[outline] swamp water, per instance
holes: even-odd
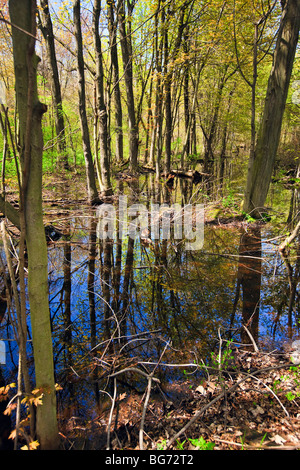
[[[204,229],[204,244],[200,250],[186,251],[183,244],[169,240],[146,240],[125,238],[112,241],[97,238],[97,211],[83,206],[59,210],[47,206],[45,212],[46,218],[64,234],[59,240],[49,243],[49,295],[52,324],[56,380],[62,387],[60,394],[61,412],[69,408],[84,416],[91,416],[95,401],[101,401],[112,389],[113,375],[125,390],[145,390],[148,378],[138,373],[137,368],[148,374],[154,370],[154,376],[166,384],[197,380],[203,372],[200,366],[210,360],[212,351],[217,351],[221,340],[223,345],[230,341],[237,346],[273,350],[299,335],[299,301],[296,289],[292,299],[287,267],[277,250],[279,239],[268,224],[254,225],[234,222],[222,225],[206,222]],[[7,364],[1,368],[7,384],[17,369],[17,349],[9,321],[1,324],[1,336],[7,343]],[[131,186],[131,197],[147,204],[157,192],[148,192],[147,186],[139,190]],[[291,260],[296,287],[298,275],[296,262]],[[181,192],[180,197],[190,201],[192,193]],[[125,374],[114,375],[125,369],[130,369]],[[191,184],[187,189],[194,191]],[[160,200],[166,201],[164,194]]]

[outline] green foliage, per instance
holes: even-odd
[[[222,204],[225,208],[231,208],[238,209],[239,207],[235,199],[235,196],[232,190],[231,190],[227,196],[223,197]]]
[[[157,443],[157,450],[165,450],[166,448],[166,441],[167,443],[166,439],[163,439],[161,442]]]
[[[208,442],[201,436],[197,439],[189,439],[192,445],[196,447],[196,450],[213,450],[215,446],[215,443],[209,442],[208,440]]]
[[[226,342],[226,345],[222,353],[217,355],[213,352],[211,354],[211,359],[212,363],[217,369],[221,369],[226,370],[234,358],[232,349],[231,348],[232,340]]]
[[[272,389],[275,393],[285,393],[285,397],[290,401],[292,401],[300,397],[300,366],[291,366],[289,370],[293,374],[289,375],[282,375],[274,381]],[[287,383],[290,388],[291,386],[293,391],[290,390],[286,392],[286,387]]]
[[[178,450],[184,450],[184,445],[186,441],[186,440],[181,443],[178,439],[177,441],[177,446],[176,446]]]
[[[201,436],[198,438],[189,438],[188,440],[195,448],[195,450],[213,450],[216,444],[209,441],[207,441]],[[157,450],[166,450],[167,441],[164,439],[157,443]],[[181,441],[177,439],[176,444],[176,448],[179,450],[183,450],[185,449],[185,445],[187,441],[185,439],[182,443]]]
[[[245,219],[247,222],[252,223],[250,222],[255,222],[255,219],[250,215],[243,211],[242,210],[242,215]]]

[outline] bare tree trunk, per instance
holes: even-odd
[[[108,9],[108,24],[110,44],[110,51],[111,61],[113,72],[113,88],[115,111],[116,142],[116,159],[119,163],[123,162],[123,117],[121,97],[120,87],[119,66],[118,60],[117,37],[117,21],[115,20],[114,9],[114,2],[109,2],[107,7]]]
[[[190,0],[186,0],[182,5],[180,9],[179,15],[177,36],[175,40],[174,49],[172,55],[170,53],[168,41],[168,27],[165,28],[165,39],[164,43],[165,63],[164,65],[165,69],[165,82],[164,86],[165,106],[165,118],[166,122],[165,129],[165,168],[166,172],[170,172],[171,160],[171,147],[173,132],[172,100],[171,92],[173,77],[173,68],[170,68],[169,62],[171,58],[173,63],[178,56],[182,42],[183,36],[187,23],[186,11],[191,2]],[[187,15],[190,16],[191,8]]]
[[[73,5],[73,12],[75,31],[75,35],[77,47],[77,58],[78,80],[79,108],[83,145],[83,150],[85,159],[87,183],[87,189],[89,202],[92,204],[99,202],[99,199],[96,184],[95,172],[92,155],[90,140],[86,109],[85,77],[84,68],[83,47],[82,43],[81,20],[80,15],[81,13],[80,0],[74,0]]]
[[[55,124],[59,157],[60,161],[65,169],[69,169],[68,156],[66,147],[65,128],[63,112],[61,90],[58,70],[56,56],[55,46],[52,22],[49,10],[48,0],[40,0],[41,12],[39,26],[45,40],[48,60],[51,71],[50,76],[50,80],[52,92],[55,114]]]
[[[153,168],[156,164],[156,175],[158,179],[160,175],[160,165],[163,141],[163,135],[162,131],[163,117],[162,109],[163,101],[162,69],[163,42],[164,44],[163,38],[162,38],[159,45],[159,34],[158,30],[159,18],[159,11],[162,3],[158,2],[157,11],[155,17],[155,41],[154,45],[155,49],[154,51],[155,57],[155,67],[157,75],[156,83],[155,104],[155,108],[153,121],[152,136],[150,151],[150,164]],[[161,22],[163,28],[165,17],[165,13],[163,8],[161,14]],[[155,156],[155,150],[156,152],[156,159]]]
[[[138,158],[139,136],[138,128],[136,120],[135,106],[135,102],[133,88],[132,52],[131,39],[131,34],[126,31],[126,20],[124,4],[124,0],[118,0],[118,13],[119,29],[121,41],[121,46],[123,62],[125,82],[127,99],[128,118],[129,126],[129,165],[131,170],[136,170],[138,163]],[[133,12],[130,10],[129,14]]]
[[[151,136],[149,156],[149,166],[154,167],[156,160],[160,161],[162,144],[162,78],[161,80],[162,72],[162,60],[163,40],[162,38],[159,45],[159,35],[158,29],[159,21],[159,11],[161,7],[160,1],[158,1],[157,10],[155,16],[155,29],[153,47],[153,52],[155,67],[155,71],[157,75],[156,79],[155,96],[155,104],[154,115],[149,116],[149,124],[151,124]],[[164,9],[162,9],[162,22],[164,18]],[[156,147],[157,149],[157,158],[155,158]],[[153,80],[151,84],[153,88]],[[151,111],[150,106],[148,111]]]
[[[218,120],[219,114],[222,98],[223,91],[228,75],[226,78],[227,66],[225,66],[225,71],[222,73],[218,87],[213,113],[209,129],[207,133],[204,133],[205,137],[205,142],[204,165],[204,172],[209,174],[213,174],[214,170],[214,160],[215,160],[213,148],[217,132]]]
[[[42,198],[42,167],[43,139],[41,121],[47,107],[38,101],[36,68],[38,60],[35,54],[36,19],[36,0],[9,0],[9,6],[11,23],[22,29],[12,28],[16,97],[19,125],[19,146],[22,171],[21,204],[25,222],[23,229],[26,235],[26,243],[28,255],[28,287],[34,356],[36,387],[43,390],[43,404],[37,407],[37,436],[42,450],[58,449],[58,432],[56,412],[56,399],[50,315],[48,297],[48,266],[47,249],[43,221]]]
[[[96,83],[96,112],[98,113],[99,121],[100,159],[100,181],[101,185],[100,189],[102,194],[105,196],[112,194],[112,191],[110,175],[110,169],[108,135],[108,125],[107,110],[104,97],[104,87],[103,80],[104,76],[103,69],[102,53],[101,42],[99,32],[99,22],[101,10],[101,0],[95,0],[93,12],[93,32],[95,49],[96,59],[96,75],[95,79]]]
[[[168,70],[169,66],[168,64],[169,60],[169,50],[168,31],[167,27],[164,33],[164,67],[165,73],[164,92],[165,102],[164,100],[165,110],[165,170],[167,173],[170,171],[171,163],[171,146],[173,130],[172,115],[172,111],[171,106],[172,104],[171,89],[173,73]],[[157,170],[156,172],[158,177],[159,162],[157,165]]]
[[[255,151],[254,158],[248,168],[247,182],[243,208],[246,213],[251,213],[252,216],[259,218],[264,211],[264,205],[268,192],[275,161],[280,138],[282,122],[286,101],[293,65],[299,34],[300,20],[300,4],[299,0],[287,0],[283,12],[274,55],[273,65],[269,79],[262,122],[258,135]]]

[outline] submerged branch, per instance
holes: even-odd
[[[297,236],[300,229],[300,221],[299,221],[292,233],[280,244],[279,248],[278,248],[280,253],[285,254],[286,254],[286,250],[293,241]]]

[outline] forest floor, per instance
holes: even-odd
[[[123,393],[117,401],[113,413],[109,449],[114,450],[140,450],[139,433],[143,428],[143,450],[198,450],[197,445],[200,450],[291,450],[300,448],[300,368],[292,365],[287,352],[275,353],[249,352],[236,350],[234,361],[235,367],[214,375],[207,370],[207,377],[198,385],[192,382],[177,383],[169,384],[167,389],[156,387],[150,395],[147,407],[145,407],[146,394],[131,393]],[[94,419],[88,422],[72,419],[66,422],[61,430],[66,448],[105,450],[107,445],[107,431],[111,409],[107,408]],[[142,414],[146,411],[145,420],[142,425]]]

